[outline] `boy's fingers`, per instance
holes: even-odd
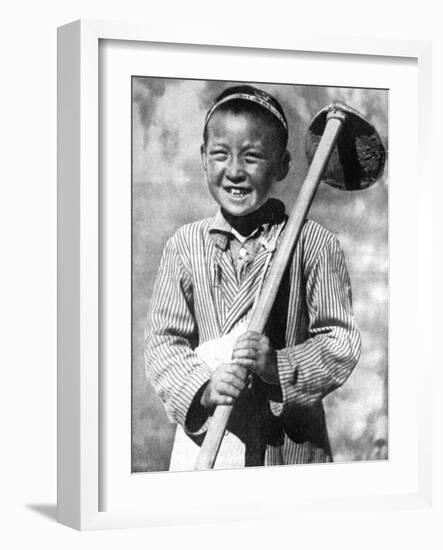
[[[218,405],[231,405],[234,403],[235,399],[229,396],[221,395],[219,396],[218,396],[215,404]]]
[[[271,347],[270,341],[269,340],[266,336],[262,336],[260,340],[259,344],[262,350],[266,351],[270,349]]]
[[[247,358],[252,359],[256,359],[258,355],[258,350],[254,348],[250,347],[246,348],[235,349],[233,352],[233,360],[237,361],[239,359]]]
[[[226,405],[230,405],[234,403],[235,399],[234,397],[216,392],[210,395],[209,404],[211,406]]]
[[[236,360],[239,366],[241,366],[242,370],[246,370],[255,372],[257,369],[257,364],[255,359],[245,358],[240,358]]]
[[[244,383],[246,379],[248,374],[246,369],[236,363],[233,363],[231,368],[231,372],[233,376],[234,376],[242,382]]]
[[[264,346],[268,344],[268,337],[260,336],[256,338],[252,337],[247,337],[237,340],[233,347],[233,350],[250,348],[259,349]]]
[[[226,373],[223,379],[223,383],[226,384],[234,386],[234,387],[240,391],[242,391],[245,385],[244,381],[243,380],[232,373]]]
[[[226,375],[234,375],[242,381],[244,381],[247,374],[244,369],[232,361],[232,362],[219,365],[220,372],[219,373],[219,379],[225,379]]]
[[[231,375],[242,384],[244,385],[246,378],[248,375],[248,371],[244,368],[236,363],[232,365],[232,369],[230,372]]]
[[[235,398],[236,398],[240,395],[242,387],[241,389],[239,389],[230,383],[224,382],[224,381],[219,384],[217,389],[219,394],[221,395],[228,396]]]

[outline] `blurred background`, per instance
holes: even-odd
[[[144,324],[163,247],[166,241],[180,225],[215,214],[217,207],[207,190],[199,152],[205,115],[214,98],[227,86],[240,83],[229,82],[134,77],[132,84],[133,148],[133,252],[132,256],[133,296],[132,353],[132,472],[167,470],[176,426],[169,423],[161,403],[145,377],[143,358],[143,334]],[[345,193],[322,184],[318,191],[309,215],[336,234],[344,250],[352,284],[354,313],[362,335],[362,353],[359,363],[344,386],[326,397],[324,401],[334,461],[339,462],[388,459],[388,187],[386,166],[383,178],[367,190]],[[388,151],[388,90],[252,83],[271,93],[281,102],[288,120],[290,132],[288,148],[293,158],[290,174],[274,190],[273,195],[285,201],[288,213],[293,204],[307,171],[304,143],[306,131],[312,118],[321,108],[335,100],[340,100],[357,109],[376,127]]]

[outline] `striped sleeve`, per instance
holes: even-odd
[[[179,424],[186,428],[186,418],[193,400],[199,389],[210,379],[211,369],[199,360],[194,351],[198,336],[197,328],[193,313],[193,291],[192,280],[181,259],[176,243],[176,239],[172,237],[165,246],[154,289],[152,301],[145,325],[145,364],[146,374],[164,405],[165,409],[170,420]]]
[[[321,249],[307,276],[306,289],[306,299],[309,316],[309,338],[301,344],[277,351],[278,368],[284,404],[292,403],[302,406],[309,406],[320,400],[326,395],[343,384],[351,373],[359,358],[361,345],[359,333],[355,325],[352,313],[350,282],[345,263],[343,252],[336,238],[331,236]]]

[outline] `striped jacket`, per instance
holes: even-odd
[[[342,250],[336,238],[318,223],[309,220],[304,225],[300,239],[280,288],[266,332],[276,350],[281,389],[255,378],[252,389],[236,402],[228,429],[244,443],[244,465],[266,465],[323,462],[332,461],[326,427],[322,398],[345,382],[357,362],[360,351],[360,338],[353,319],[351,304],[351,288]],[[164,405],[170,420],[180,425],[197,444],[201,444],[207,423],[192,433],[188,415],[196,395],[212,374],[211,368],[197,356],[196,347],[230,332],[250,314],[266,258],[266,249],[258,253],[247,276],[238,284],[227,242],[211,232],[216,218],[209,218],[181,227],[165,246],[146,323],[145,340],[145,362],[147,375]],[[270,239],[280,231],[287,218],[271,227]]]

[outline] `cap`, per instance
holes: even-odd
[[[251,102],[259,105],[271,113],[281,124],[287,133],[288,129],[288,126],[286,118],[280,103],[271,95],[263,90],[250,86],[237,86],[228,88],[217,97],[206,115],[204,126],[206,127],[215,110],[222,105],[233,100],[242,100]]]

